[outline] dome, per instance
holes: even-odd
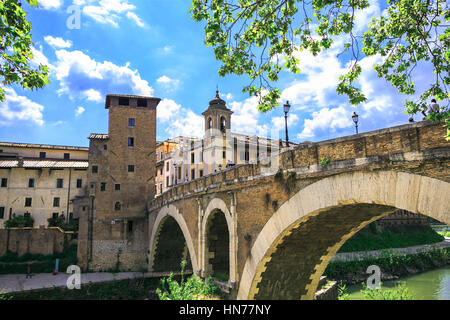
[[[214,99],[209,102],[210,107],[211,106],[216,105],[224,105],[225,107],[226,102],[222,99],[219,97],[219,92],[217,89],[216,94],[216,95]]]

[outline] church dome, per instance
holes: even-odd
[[[210,107],[211,106],[222,105],[225,107],[226,102],[222,99],[219,96],[219,92],[217,89],[216,94],[216,95],[214,99],[209,102]]]

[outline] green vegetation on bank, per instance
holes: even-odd
[[[60,259],[59,270],[64,272],[68,266],[77,264],[77,245],[72,245],[61,253],[55,253],[55,254],[46,256],[41,254],[26,254],[19,257],[17,253],[11,252],[6,253],[5,255],[0,257],[0,274],[26,274],[28,265],[30,265],[31,273],[51,273],[54,268],[56,259]]]
[[[446,248],[442,249],[437,249],[429,251],[412,254],[401,254],[397,255],[392,252],[392,250],[384,250],[380,256],[374,257],[367,254],[360,260],[351,260],[347,261],[343,260],[337,260],[329,263],[324,273],[329,279],[338,280],[347,280],[357,274],[362,274],[367,276],[366,271],[370,265],[375,265],[379,266],[383,274],[404,275],[409,273],[408,269],[421,270],[421,271],[434,268],[438,266],[449,265],[450,263],[450,248]]]
[[[160,283],[162,287],[155,290],[160,300],[193,300],[216,299],[220,298],[220,290],[217,286],[213,285],[213,281],[211,277],[204,281],[194,274],[186,280],[184,278],[184,270],[186,265],[186,261],[181,262],[181,281],[178,283],[174,278],[172,272],[167,279],[161,279]]]
[[[29,291],[25,292],[18,292],[10,294],[4,294],[4,299],[19,300],[157,300],[157,296],[155,292],[160,280],[159,278],[142,278],[140,279],[128,279],[124,280],[100,283],[82,284],[80,289],[69,290],[68,288],[64,287]]]
[[[413,298],[409,290],[404,282],[400,282],[393,288],[383,288],[380,282],[380,289],[371,289],[363,282],[362,284],[363,288],[362,293],[364,297],[363,301],[364,300],[412,300]],[[338,286],[338,300],[349,300],[349,295],[347,289],[345,285]]]
[[[414,246],[432,244],[441,242],[445,240],[444,236],[431,229],[423,230],[425,231],[407,232],[394,232],[387,230],[380,232],[376,232],[369,233],[367,232],[358,234],[357,236],[350,239],[340,248],[339,252],[348,252],[365,251],[386,249],[395,248],[402,248]]]

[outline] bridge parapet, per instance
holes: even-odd
[[[392,163],[398,161],[420,161],[434,159],[448,159],[450,155],[450,143],[445,140],[445,130],[443,123],[435,123],[427,120],[421,122],[403,125],[314,143],[306,142],[282,151],[278,156],[272,157],[271,161],[277,161],[276,170],[269,174],[263,168],[269,168],[269,164],[256,163],[239,165],[175,186],[150,202],[149,207],[151,211],[171,202],[197,194],[207,193],[213,190],[231,188],[245,182],[261,179],[276,175],[280,171],[292,171],[307,177],[323,176],[371,166],[383,163]],[[442,180],[450,180],[449,175]]]

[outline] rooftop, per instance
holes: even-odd
[[[89,151],[88,147],[65,146],[53,145],[34,144],[24,143],[18,143],[0,142],[0,147],[7,147],[28,148],[33,148],[48,149],[63,150],[84,151]]]

